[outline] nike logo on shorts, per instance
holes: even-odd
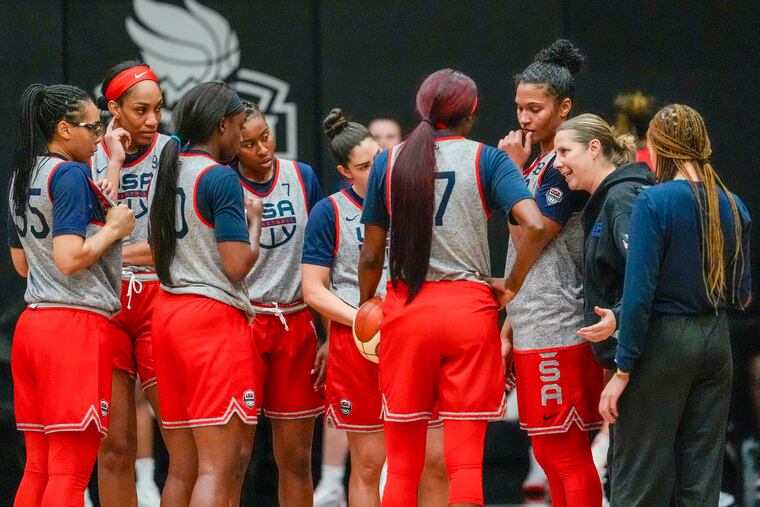
[[[553,418],[560,414],[558,413],[560,412],[556,413],[555,413],[548,416],[546,415],[543,416],[543,420],[545,421]]]

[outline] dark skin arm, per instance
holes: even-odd
[[[364,232],[364,242],[361,250],[358,270],[360,294],[360,305],[375,295],[379,283],[382,276],[382,272],[385,260],[385,250],[387,234],[387,230],[381,227],[373,225],[366,225]]]

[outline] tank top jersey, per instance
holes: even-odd
[[[177,237],[175,255],[170,266],[172,285],[161,284],[162,289],[173,294],[196,294],[216,300],[239,309],[252,316],[254,312],[248,299],[244,282],[233,283],[224,273],[215,237],[214,225],[206,221],[199,213],[197,189],[198,183],[204,172],[221,164],[209,156],[197,153],[181,153],[179,157],[180,165],[177,186],[177,210],[176,225]],[[242,192],[240,192],[240,206],[243,207]]]
[[[335,243],[334,258],[330,273],[329,290],[349,305],[358,308],[360,297],[358,281],[358,269],[360,253],[364,238],[364,226],[359,219],[364,207],[353,198],[349,194],[345,189],[328,196],[332,204],[335,214]],[[386,256],[386,265],[383,270],[381,279],[377,288],[376,295],[384,295],[387,277],[387,254]]]
[[[275,173],[270,191],[266,195],[256,191],[241,180],[244,192],[249,197],[255,197],[263,200],[259,258],[246,279],[246,284],[249,298],[256,309],[264,311],[274,305],[287,305],[302,300],[301,281],[301,256],[304,240],[304,233],[309,213],[308,194],[297,161],[275,159]],[[255,303],[266,305],[262,307]]]
[[[527,276],[522,287],[513,300],[505,307],[514,333],[514,347],[519,350],[531,350],[561,348],[585,342],[576,332],[583,326],[583,292],[582,288],[584,239],[580,211],[573,213],[553,240],[547,245]],[[542,199],[549,201],[563,199],[563,191],[557,188],[550,188],[545,197],[536,195],[547,171],[553,168],[555,152],[551,152],[537,159],[524,173],[528,188],[538,201]],[[506,274],[510,272],[516,257],[515,245],[510,237],[506,263]]]
[[[479,157],[483,144],[459,137],[445,138],[436,139],[436,162],[433,228],[429,266],[426,276],[426,281],[459,280],[480,281],[475,273],[491,273],[487,222],[489,214],[486,208],[479,176]],[[403,144],[390,148],[386,180],[386,206],[390,213],[392,229],[391,184],[393,164]]]
[[[146,151],[134,161],[123,164],[120,173],[120,185],[117,202],[126,204],[135,214],[136,225],[131,234],[122,241],[125,246],[148,240],[150,203],[148,198],[150,185],[159,167],[160,154],[170,137],[157,132]],[[98,182],[106,178],[110,156],[103,140],[101,140],[91,162],[93,180]],[[158,280],[154,266],[140,266],[124,265],[122,269],[124,278],[128,278],[130,273],[139,273],[142,280]]]
[[[53,156],[38,157],[29,188],[29,196],[24,217],[13,214],[13,219],[20,242],[28,261],[29,270],[24,301],[31,305],[42,303],[70,306],[88,307],[110,315],[120,311],[121,242],[116,242],[93,264],[71,275],[63,275],[53,261],[53,216],[54,204],[49,185],[56,170],[69,161]],[[93,236],[103,227],[104,223],[91,218],[86,228],[85,239]],[[93,190],[87,189],[91,199],[91,207],[99,207],[95,215],[103,215],[103,210]],[[88,177],[87,182],[95,186]],[[10,209],[14,206],[11,200]]]

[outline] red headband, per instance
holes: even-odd
[[[476,95],[474,103],[470,112],[470,116],[474,114],[477,108],[478,104],[478,99],[477,95]],[[437,122],[435,126],[436,129],[444,129],[448,126],[443,122]]]
[[[150,80],[159,83],[158,79],[148,66],[135,66],[124,70],[111,80],[105,92],[104,96],[108,101],[117,100],[133,85],[141,81]]]

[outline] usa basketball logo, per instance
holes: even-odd
[[[347,416],[351,413],[352,409],[352,404],[350,400],[346,399],[341,399],[339,403],[340,410],[343,415]]]
[[[275,203],[265,203],[263,207],[262,215],[260,245],[264,249],[273,249],[286,243],[295,235],[297,228],[297,223],[296,212],[293,203],[288,199],[283,199]]]
[[[253,408],[255,404],[255,394],[253,390],[248,390],[244,392],[243,397],[243,401],[249,408]]]
[[[105,400],[101,400],[100,402],[100,406],[101,414],[103,418],[107,417],[109,412],[109,405],[107,401]]]
[[[557,187],[553,187],[547,191],[546,196],[546,201],[548,205],[553,205],[557,204],[561,201],[563,197],[563,193],[561,189]]]
[[[162,122],[169,123],[172,110],[183,94],[197,84],[213,80],[226,81],[236,90],[241,97],[255,103],[265,113],[268,124],[278,139],[278,157],[297,160],[297,104],[287,101],[290,85],[285,81],[255,70],[240,67],[240,49],[238,35],[225,17],[195,0],[184,0],[184,6],[153,0],[134,0],[133,4],[135,16],[126,19],[126,29],[133,42],[140,48],[142,57],[160,80],[165,99]]]

